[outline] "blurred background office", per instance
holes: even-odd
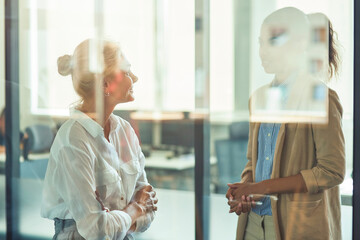
[[[50,147],[57,130],[69,115],[69,106],[78,101],[70,76],[65,78],[58,75],[56,60],[58,56],[71,52],[79,42],[101,33],[104,37],[119,41],[140,80],[134,89],[136,101],[119,106],[115,113],[130,122],[138,135],[146,159],[146,169],[149,181],[158,190],[159,210],[156,218],[148,231],[138,235],[136,239],[195,239],[195,147],[196,143],[195,130],[198,120],[206,116],[209,132],[202,136],[209,140],[209,146],[201,149],[209,154],[208,188],[210,192],[209,225],[209,239],[235,239],[237,216],[229,214],[225,197],[226,183],[238,181],[246,160],[249,115],[248,110],[248,99],[252,92],[260,86],[271,81],[273,76],[263,72],[258,52],[258,39],[261,24],[265,16],[277,9],[291,5],[307,13],[322,12],[329,17],[339,37],[340,50],[343,61],[339,78],[332,81],[331,86],[339,95],[344,110],[343,127],[346,143],[346,178],[341,187],[343,239],[350,239],[352,226],[352,180],[351,175],[353,163],[353,95],[353,54],[353,1],[303,0],[113,0],[98,1],[78,0],[35,1],[31,0],[18,0],[19,92],[18,96],[19,112],[19,129],[28,134],[29,138],[20,153],[20,175],[17,179],[19,194],[17,210],[18,218],[18,231],[22,239],[51,239],[54,231],[52,221],[40,218],[40,203],[43,179]],[[6,235],[5,192],[5,153],[0,153],[0,240]],[[5,92],[9,82],[5,78],[5,31],[0,31],[0,109],[5,108]],[[0,0],[0,29],[5,29],[5,0]]]

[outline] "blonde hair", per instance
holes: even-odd
[[[74,88],[77,93],[83,100],[93,97],[94,95],[97,78],[96,77],[96,73],[89,70],[90,62],[90,58],[95,56],[91,56],[89,51],[90,47],[91,39],[87,39],[79,44],[75,49],[73,55],[66,55],[59,57],[57,61],[59,75],[66,76],[71,74]],[[119,44],[109,41],[103,41],[103,62],[104,60],[102,76],[103,81],[107,81],[113,78],[116,72],[119,67],[119,63],[121,54],[121,50]]]

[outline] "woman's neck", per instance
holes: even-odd
[[[296,62],[293,63],[288,65],[288,67],[283,69],[283,70],[276,73],[275,76],[275,81],[280,84],[284,82],[293,75],[296,74],[298,74],[306,71],[306,66],[307,62],[304,54],[301,54]]]
[[[102,113],[98,112],[96,108],[96,102],[93,100],[84,100],[83,102],[78,109],[86,114],[92,119],[105,129],[105,126],[109,123],[109,119],[110,115],[113,111],[115,107],[116,106],[111,106],[108,104],[104,103],[104,108],[102,109],[103,111]]]
[[[279,84],[283,83],[284,82],[288,79],[291,74],[292,73],[286,72],[282,73],[279,73],[275,75],[275,81]]]
[[[298,75],[300,74],[301,70],[299,69],[294,69],[294,70],[275,74],[275,80],[276,84],[284,84],[284,83],[289,81],[289,79],[293,79],[294,78]]]

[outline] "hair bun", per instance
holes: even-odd
[[[64,55],[64,56],[59,57],[57,61],[59,75],[60,73],[62,76],[66,76],[71,74],[72,72],[72,56],[68,55]]]

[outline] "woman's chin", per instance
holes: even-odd
[[[127,98],[127,102],[132,102],[136,99],[135,98],[133,95],[129,95],[128,100]]]
[[[275,73],[274,69],[273,69],[269,67],[263,67],[265,73],[270,74],[274,74]]]
[[[116,104],[121,104],[131,102],[132,102],[136,99],[132,96],[129,96],[125,99],[123,99],[117,102],[119,103]]]

